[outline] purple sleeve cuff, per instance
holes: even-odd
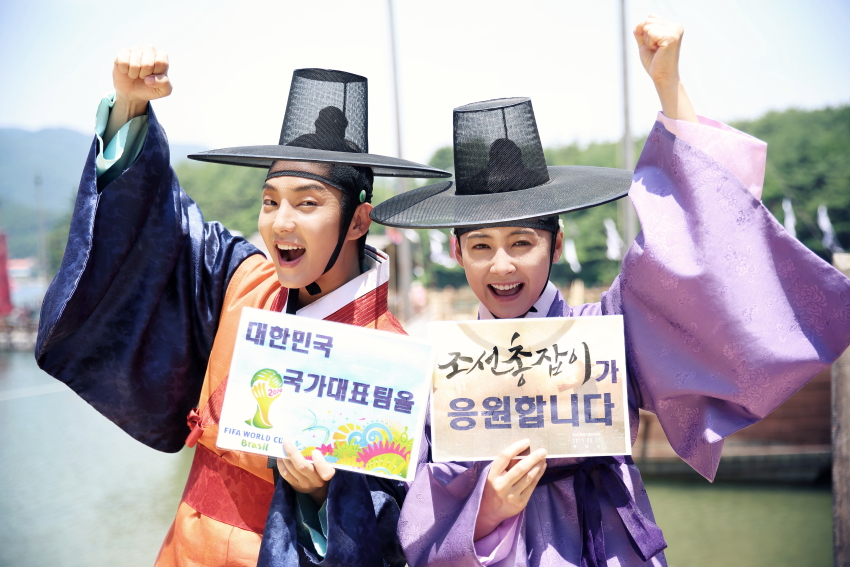
[[[516,544],[518,533],[518,528],[521,523],[524,511],[517,515],[504,521],[492,532],[478,541],[474,542],[475,552],[482,565],[487,566],[495,564],[505,559]]]
[[[670,119],[659,111],[657,119],[669,131],[685,142],[707,154],[735,174],[757,199],[761,198],[764,181],[767,143],[719,122],[699,115],[699,123]]]

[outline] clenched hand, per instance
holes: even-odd
[[[697,116],[680,80],[679,69],[679,57],[684,28],[679,24],[665,20],[655,15],[650,15],[643,21],[637,24],[634,30],[634,34],[639,50],[641,62],[655,85],[664,114],[670,118],[698,122]]]
[[[107,145],[116,132],[127,122],[133,118],[145,114],[148,102],[171,94],[173,88],[168,76],[169,60],[166,53],[151,46],[122,49],[116,57],[113,64],[113,83],[116,93],[114,103],[104,136],[104,141]]]

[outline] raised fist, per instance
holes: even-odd
[[[129,104],[145,104],[149,101],[167,96],[172,92],[172,85],[167,75],[169,65],[167,53],[150,46],[121,49],[115,60],[113,68],[113,82],[116,92],[116,98],[123,97]]]
[[[685,29],[679,24],[665,20],[655,15],[649,15],[645,20],[637,24],[633,32],[638,45],[642,64],[654,82],[660,84],[675,82],[679,81],[678,61],[682,37]]]

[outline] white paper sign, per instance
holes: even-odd
[[[243,451],[283,458],[282,438],[292,438],[304,456],[310,458],[313,449],[318,449],[331,464],[338,468],[410,482],[414,477],[427,407],[430,378],[431,346],[394,333],[250,308],[243,308],[219,425],[217,445],[223,449]]]
[[[622,316],[597,316],[593,317],[514,319],[463,322],[438,322],[429,324],[429,337],[435,348],[431,402],[432,457],[436,461],[461,461],[492,460],[497,453],[515,441],[526,438],[531,439],[531,450],[545,447],[549,457],[580,457],[610,455],[627,455],[631,453],[623,322]]]

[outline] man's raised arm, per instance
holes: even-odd
[[[171,93],[167,55],[152,48],[122,50],[112,65],[116,94],[105,98],[99,107],[95,139],[83,169],[62,265],[44,297],[35,356],[41,368],[73,389],[92,406],[138,440],[161,451],[179,451],[187,435],[186,416],[198,402],[202,381],[218,326],[221,308],[231,278],[246,259],[260,251],[216,222],[205,223],[200,210],[180,186],[170,163],[167,136],[148,102]],[[110,142],[103,148],[102,137]]]

